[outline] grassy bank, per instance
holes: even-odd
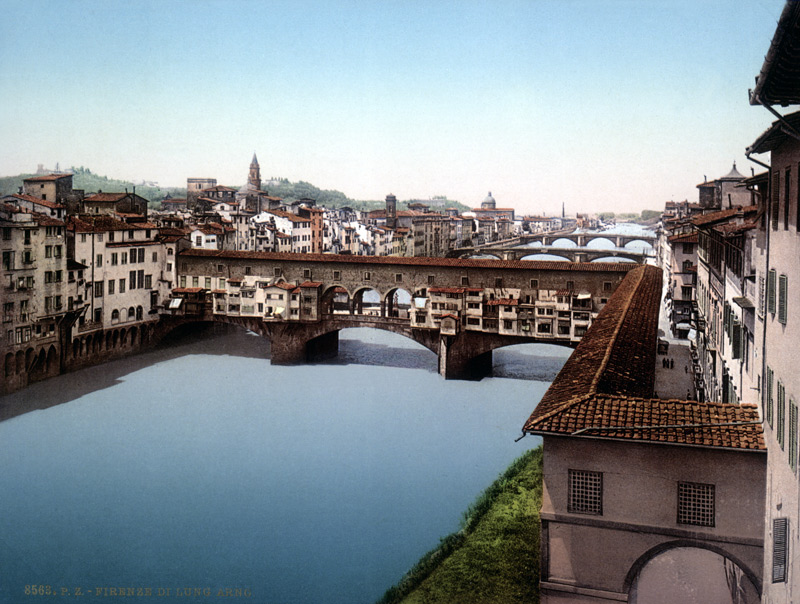
[[[538,603],[539,561],[539,512],[542,494],[542,451],[540,446],[517,459],[464,513],[461,530],[443,539],[438,547],[424,556],[397,585],[388,590],[378,604],[428,604],[457,602],[467,604]]]

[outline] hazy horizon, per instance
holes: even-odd
[[[212,0],[121,3],[73,0],[63,2],[0,0],[8,31],[0,41],[0,82],[5,90],[0,133],[8,147],[0,159],[0,173],[11,175],[34,172],[37,165],[86,166],[97,174],[130,181],[152,180],[164,187],[185,187],[187,177],[212,177],[229,186],[244,185],[253,151],[258,155],[263,180],[279,177],[340,191],[357,200],[382,200],[390,192],[404,200],[442,195],[475,208],[490,190],[500,207],[514,207],[522,214],[560,214],[562,201],[570,212],[632,212],[661,208],[667,200],[697,200],[696,184],[728,174],[734,161],[742,174],[752,173],[743,151],[774,119],[765,109],[749,106],[747,93],[759,71],[784,3],[777,0],[634,2],[629,0],[447,1],[220,2]]]

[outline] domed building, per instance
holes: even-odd
[[[486,198],[482,201],[481,205],[481,209],[487,209],[492,210],[496,209],[496,202],[492,195],[490,191]]]

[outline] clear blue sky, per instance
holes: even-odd
[[[728,173],[734,160],[742,173],[751,173],[743,150],[771,123],[769,112],[748,104],[747,93],[760,69],[784,3],[780,0],[626,0],[342,1],[170,0],[156,1],[0,0],[4,34],[0,37],[0,176],[34,171],[37,164],[88,167],[102,175],[184,187],[187,177],[207,176],[234,187],[244,183],[252,153],[257,152],[264,178],[278,176],[339,190],[356,199],[382,199],[390,192],[404,199],[443,195],[476,206],[490,189],[500,205],[531,213],[568,211],[632,211],[661,208],[666,200],[697,199],[696,183]]]

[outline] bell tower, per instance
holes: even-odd
[[[261,189],[261,185],[260,168],[255,152],[254,153],[253,158],[250,165],[248,179],[248,184],[250,188],[260,191]]]

